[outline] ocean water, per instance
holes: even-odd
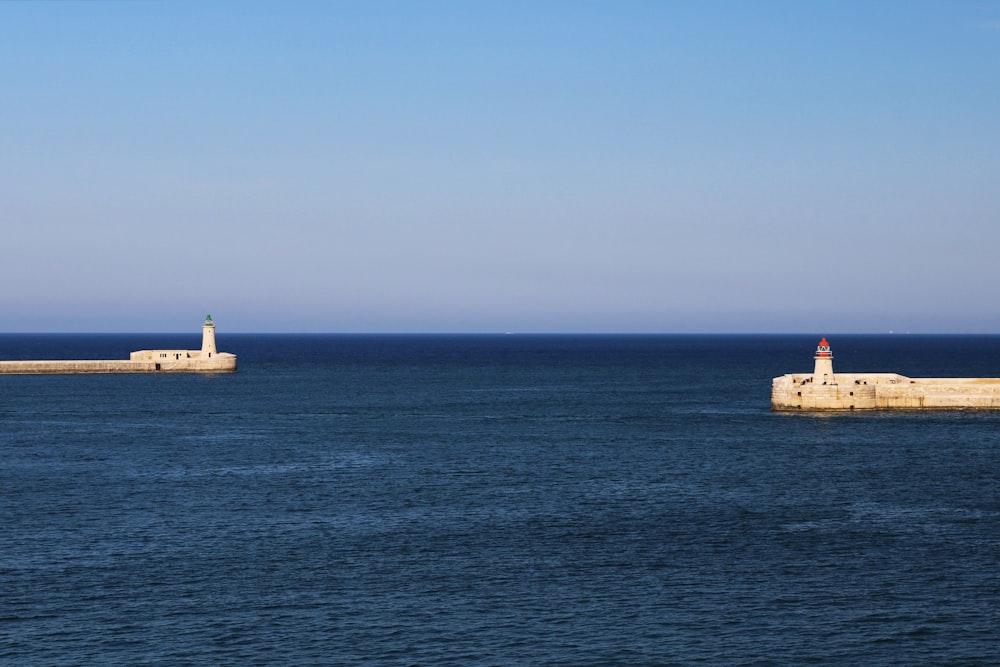
[[[234,375],[0,376],[0,664],[17,665],[984,665],[1000,664],[1000,414],[987,412],[784,414],[769,411],[770,379],[783,373],[810,370],[818,336],[356,336],[228,335],[219,333],[219,348],[239,354],[240,371]],[[912,376],[1000,376],[1000,336],[830,336],[837,370],[901,372]],[[198,336],[27,336],[0,335],[1,358],[124,358],[133,349],[199,346]]]

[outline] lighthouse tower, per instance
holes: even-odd
[[[824,336],[819,343],[814,357],[815,363],[813,378],[813,383],[821,383],[825,385],[837,385],[832,364],[833,357],[830,346]]]
[[[210,315],[207,315],[203,327],[203,339],[201,352],[202,358],[210,358],[217,354],[215,338],[215,325]]]

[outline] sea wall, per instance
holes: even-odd
[[[136,373],[215,373],[236,371],[236,355],[221,353],[209,359],[141,360],[12,360],[0,361],[0,374],[17,374],[21,375],[44,374],[113,374]]]
[[[156,372],[155,364],[151,362],[137,362],[121,360],[30,360],[18,361],[0,361],[0,374],[83,374],[106,373],[139,373]]]
[[[835,383],[819,384],[812,381],[812,374],[792,374],[773,378],[771,403],[774,410],[846,410],[869,409],[1000,409],[1000,378],[910,378],[902,375],[882,373],[860,374],[836,373]]]
[[[926,409],[1000,409],[1000,378],[971,378],[969,379],[913,379],[907,384],[878,386],[876,394],[876,408]]]
[[[127,360],[0,360],[0,374],[111,374],[134,373],[228,373],[237,371],[236,354],[217,352],[215,342],[215,325],[207,315],[203,328],[202,350],[161,349],[133,351]]]
[[[156,371],[169,372],[230,372],[236,370],[236,356],[230,353],[208,353],[196,350],[142,350],[130,353],[130,361],[137,363],[154,363]]]

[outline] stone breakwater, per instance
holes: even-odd
[[[834,384],[816,384],[810,375],[786,375],[773,379],[771,403],[774,410],[929,409],[1000,409],[1000,378],[911,378],[897,374],[865,374],[837,373]]]
[[[132,351],[128,360],[10,360],[0,361],[0,374],[103,374],[140,373],[224,373],[237,371],[237,355],[217,351],[215,340],[215,326],[210,316],[207,316],[202,328],[202,346],[200,350],[165,349]]]
[[[1000,409],[1000,378],[913,378],[893,373],[834,373],[830,347],[824,337],[817,348],[814,373],[787,374],[772,379],[771,408],[780,411],[803,410],[908,409]]]
[[[181,364],[158,363],[152,360],[146,361],[120,360],[15,360],[0,361],[0,375],[9,374],[27,375],[40,374],[116,374],[139,373],[215,373],[236,371],[236,356],[223,353],[218,355],[209,363],[198,363],[202,360],[193,360],[189,363]]]
[[[105,373],[132,373],[155,372],[153,368],[147,364],[137,364],[129,361],[115,360],[27,360],[23,361],[0,361],[0,374],[82,374]]]

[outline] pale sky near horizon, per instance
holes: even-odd
[[[223,332],[881,332],[1000,333],[1000,1],[518,1],[373,1],[349,2],[2,2],[0,15],[0,332],[197,331],[206,312]]]

